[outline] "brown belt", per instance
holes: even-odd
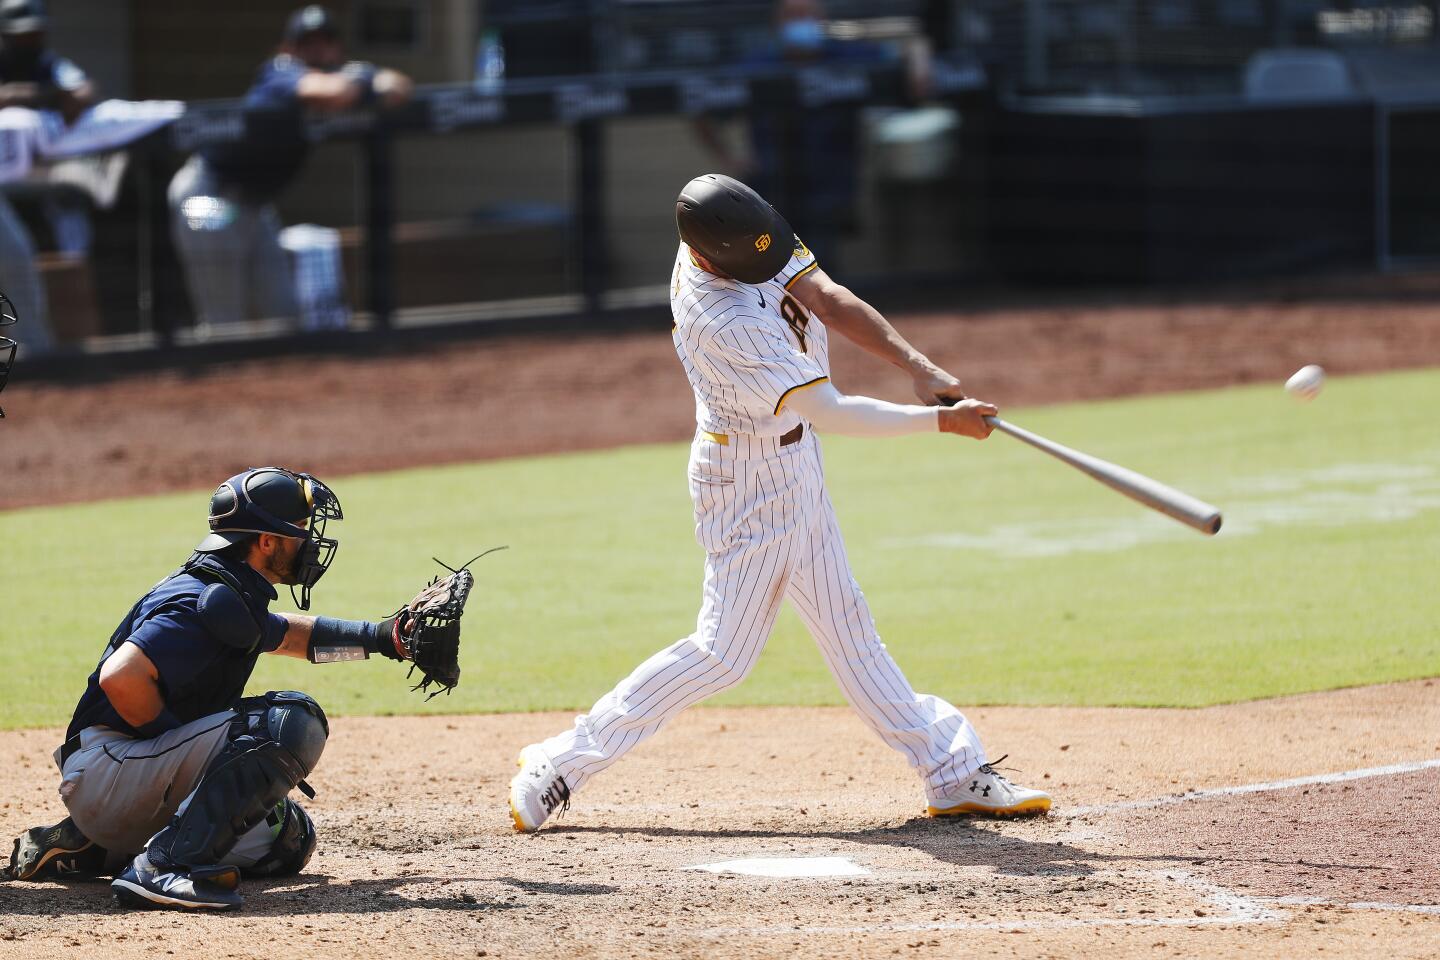
[[[798,425],[778,438],[780,446],[788,446],[800,441],[804,434],[803,423]],[[729,445],[730,439],[729,435],[713,433],[708,431],[704,431],[705,435],[713,441],[721,445]]]

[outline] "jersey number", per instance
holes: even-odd
[[[787,294],[780,306],[780,313],[787,324],[797,337],[802,352],[807,352],[807,344],[806,329],[809,319],[809,314],[800,304]]]

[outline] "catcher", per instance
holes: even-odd
[[[63,776],[59,791],[70,815],[57,826],[33,828],[15,842],[8,875],[15,880],[110,876],[116,901],[126,906],[226,910],[241,906],[240,877],[298,874],[316,849],[316,830],[307,812],[287,796],[294,787],[314,797],[304,778],[313,772],[328,737],[328,722],[319,704],[303,693],[287,691],[241,696],[260,654],[273,653],[324,663],[366,659],[374,653],[411,664],[423,674],[419,686],[448,691],[458,682],[459,621],[474,578],[463,568],[434,583],[390,617],[376,623],[268,612],[278,584],[288,584],[300,610],[309,609],[310,591],[329,568],[338,546],[325,527],[343,518],[339,502],[324,484],[307,474],[266,466],[226,479],[209,501],[209,534],[182,567],[139,599],[112,634],[55,758]]]

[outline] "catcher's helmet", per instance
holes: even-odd
[[[794,251],[794,234],[786,220],[762,197],[748,186],[728,176],[709,173],[693,180],[682,189],[676,201],[676,219],[681,239],[720,270],[743,283],[760,284],[773,279],[788,263]]]
[[[49,24],[48,17],[43,0],[0,0],[0,34],[21,34],[47,31]]]
[[[194,548],[201,553],[216,552],[264,533],[305,540],[297,559],[292,595],[300,609],[308,609],[310,590],[330,566],[338,547],[338,540],[324,536],[328,521],[344,519],[338,499],[322,482],[310,475],[276,467],[250,468],[228,479],[217,488],[210,501],[209,518],[211,533]]]
[[[14,363],[18,345],[17,341],[0,333],[0,391],[3,391]],[[0,291],[0,330],[18,323],[18,318],[12,303],[4,293]],[[4,417],[3,409],[0,409],[0,418]]]

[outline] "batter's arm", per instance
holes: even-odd
[[[965,398],[959,380],[937,366],[901,336],[881,313],[847,288],[832,279],[819,267],[800,276],[789,289],[789,293],[827,325],[868,352],[904,370],[911,376],[917,396],[927,404],[942,403],[946,405]]]
[[[821,431],[856,437],[890,437],[916,433],[941,431],[979,439],[987,438],[994,428],[985,418],[999,413],[993,405],[974,399],[966,399],[953,406],[925,406],[896,404],[865,396],[840,394],[827,379],[794,391],[788,399],[788,406]]]

